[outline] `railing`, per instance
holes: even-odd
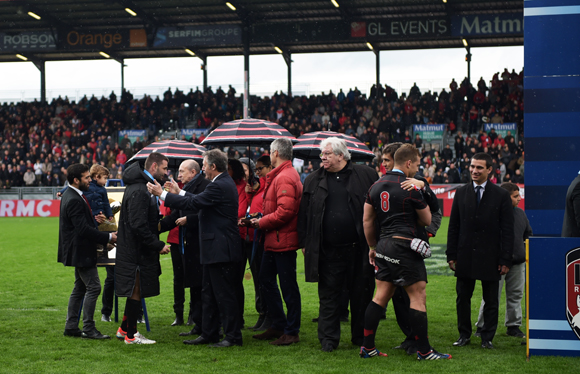
[[[57,198],[56,193],[65,187],[62,186],[58,187],[14,187],[7,189],[0,189],[0,200],[36,200],[55,199]]]

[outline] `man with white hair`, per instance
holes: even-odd
[[[305,178],[303,194],[298,219],[298,227],[299,243],[305,255],[305,273],[307,282],[318,282],[320,305],[318,321],[318,335],[323,351],[330,352],[337,348],[340,340],[340,295],[345,287],[349,290],[351,317],[351,342],[356,345],[362,345],[364,334],[364,313],[374,293],[374,271],[368,260],[368,248],[362,224],[364,200],[368,190],[378,178],[376,171],[365,165],[357,165],[353,163],[345,141],[336,137],[332,137],[322,141],[320,146],[322,167]]]

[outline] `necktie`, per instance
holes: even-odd
[[[477,206],[479,206],[481,198],[481,193],[480,193],[482,189],[482,187],[481,186],[477,186],[475,189],[476,193]]]
[[[90,212],[91,210],[91,216],[92,214],[92,210],[89,202],[85,195],[83,194],[82,196],[86,203],[89,208]]]

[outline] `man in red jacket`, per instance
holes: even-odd
[[[302,186],[299,175],[292,165],[292,142],[288,139],[283,138],[273,141],[270,147],[270,157],[273,170],[267,174],[264,193],[263,214],[262,218],[252,220],[253,227],[265,231],[264,251],[260,275],[260,282],[267,304],[268,313],[272,321],[271,327],[262,334],[254,335],[255,339],[266,340],[277,339],[269,343],[275,345],[288,345],[299,342],[299,334],[301,315],[301,298],[296,276],[296,252],[299,247],[297,229],[297,217],[302,195]],[[285,315],[280,294],[277,283],[276,276],[278,276],[287,311]]]

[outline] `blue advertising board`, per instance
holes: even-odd
[[[529,239],[527,279],[527,299],[528,355],[580,356],[580,238],[559,238],[533,237]]]
[[[215,25],[206,25],[188,26],[180,28],[172,27],[162,27],[157,30],[153,44],[153,48],[181,48],[198,46],[219,45],[237,45],[242,43],[242,31],[240,25],[230,24],[217,24]]]
[[[451,35],[461,37],[472,36],[504,35],[517,34],[522,35],[524,27],[523,17],[521,13],[514,13],[512,14],[482,14],[455,16],[451,17]]]

